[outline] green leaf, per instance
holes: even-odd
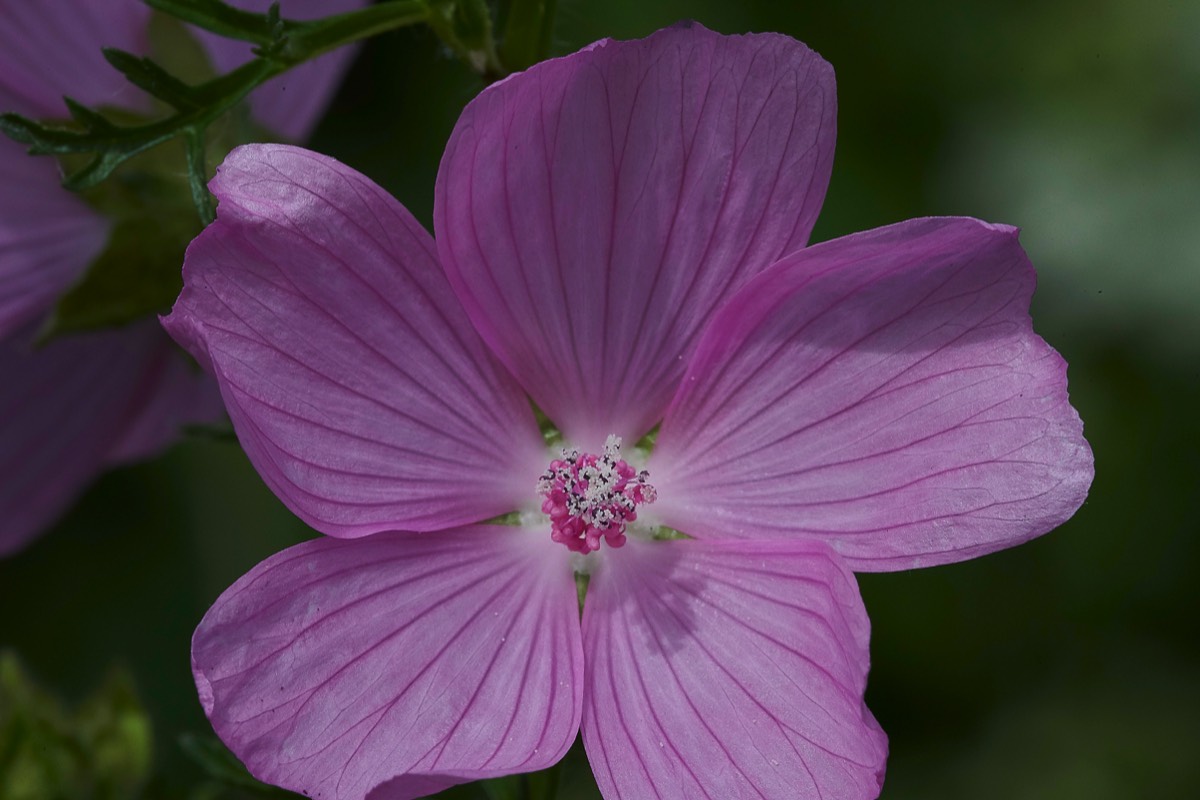
[[[150,721],[137,699],[128,675],[114,671],[102,687],[92,694],[76,714],[68,714],[57,699],[37,686],[24,672],[14,654],[0,652],[0,796],[8,800],[44,800],[48,798],[91,798],[95,800],[125,800],[138,795],[148,776],[152,754]]]
[[[241,11],[216,0],[145,0],[150,6],[219,34],[257,43],[256,58],[224,75],[191,85],[155,60],[115,50],[105,51],[105,57],[131,81],[176,110],[173,114],[156,121],[120,125],[102,112],[68,101],[74,124],[40,123],[12,113],[0,115],[0,132],[28,146],[31,155],[90,154],[90,158],[67,173],[62,184],[75,191],[90,189],[109,178],[116,169],[131,158],[172,139],[185,139],[190,193],[203,223],[213,220],[212,201],[203,187],[206,178],[203,155],[207,128],[261,84],[292,67],[341,46],[387,30],[424,21],[430,16],[429,0],[393,0],[351,12],[303,22],[281,19],[276,4],[265,15]]]
[[[544,59],[549,52],[556,5],[555,0],[512,0],[508,3],[499,57],[508,71],[523,70]]]
[[[133,796],[149,775],[151,765],[152,733],[149,719],[136,697],[130,677],[122,672],[114,672],[104,686],[85,703],[78,713],[76,723],[85,742],[90,771],[94,778],[94,797],[98,800],[124,800]]]
[[[161,100],[179,111],[193,111],[202,107],[202,102],[193,88],[169,73],[149,58],[140,57],[117,48],[102,48],[102,54],[108,63],[123,74],[130,82],[157,99]]]
[[[111,133],[117,129],[101,114],[92,110],[71,98],[65,96],[63,99],[72,119],[88,131],[100,133]]]
[[[265,46],[277,40],[282,33],[294,23],[284,22],[281,30],[277,12],[273,18],[267,15],[244,11],[217,0],[143,0],[150,7],[227,38],[242,40]]]
[[[163,227],[157,218],[129,218],[118,221],[114,226],[105,249],[79,282],[60,298],[41,333],[40,339],[61,334],[121,325],[148,315],[167,312],[182,288],[181,269],[188,236]],[[194,224],[193,235],[199,232],[199,226],[190,214],[186,217]]]
[[[164,70],[193,87],[206,83],[218,75],[208,54],[195,34],[195,30],[180,20],[162,13],[155,13],[150,16],[148,27],[148,56]]]
[[[497,80],[507,74],[496,53],[491,12],[485,0],[436,0],[431,3],[428,24],[449,48],[487,81]]]

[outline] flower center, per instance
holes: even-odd
[[[548,468],[538,479],[537,490],[543,501],[541,508],[551,519],[551,539],[567,546],[571,551],[586,553],[598,550],[602,537],[610,547],[621,547],[626,541],[626,524],[637,519],[637,506],[654,502],[658,493],[649,482],[647,470],[636,470],[619,456],[621,438],[611,435],[607,439],[601,454],[582,453],[577,449],[563,449],[561,458],[552,460]]]

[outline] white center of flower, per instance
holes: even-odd
[[[649,482],[647,470],[636,470],[620,457],[621,438],[610,434],[601,454],[582,453],[577,449],[563,449],[561,458],[554,459],[538,481],[537,492],[543,498],[542,511],[551,517],[551,538],[575,552],[587,553],[599,550],[601,538],[611,547],[621,547],[626,541],[625,533],[627,524],[637,519],[637,506],[654,502],[658,494]]]

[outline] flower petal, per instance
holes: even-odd
[[[342,47],[319,58],[301,65],[270,81],[254,91],[248,99],[254,118],[272,131],[295,141],[302,141],[309,135],[341,81],[358,48]],[[253,45],[202,31],[196,31],[219,74],[230,71],[253,58]],[[281,15],[288,19],[304,20],[357,10],[366,5],[367,0],[288,0],[281,5]],[[263,14],[275,0],[234,0],[233,6]]]
[[[478,526],[428,535],[389,532],[350,542],[324,538],[297,545],[263,562],[226,591],[205,616],[193,639],[193,669],[204,707],[219,735],[258,778],[315,797],[343,800],[360,799],[382,784],[389,800],[407,800],[462,781],[548,767],[566,752],[579,728],[582,658],[575,590],[565,548],[553,546],[543,534],[506,526]]]
[[[431,238],[396,201],[362,175],[326,157],[287,145],[238,147],[226,160],[210,186],[220,201],[217,219],[189,246],[184,271],[185,288],[164,326],[216,374],[228,409],[244,448],[268,484],[294,512],[324,533],[352,537],[388,529],[431,530],[487,519],[535,500],[536,477],[544,467],[544,446],[526,399],[474,333],[438,267]]]
[[[580,446],[598,446],[610,432],[634,439],[660,419],[707,316],[742,283],[780,256],[805,244],[825,193],[833,153],[835,102],[832,68],[804,45],[779,34],[724,37],[693,24],[666,29],[638,42],[603,41],[571,56],[541,63],[484,91],[464,110],[447,147],[436,186],[435,228],[444,267],[477,329],[547,414]]]
[[[0,556],[16,551],[56,519],[101,469],[113,460],[114,450],[137,423],[147,403],[174,362],[182,362],[174,347],[152,321],[127,329],[59,339],[36,351],[28,343],[29,335],[18,336],[0,344],[0,383],[6,387],[0,399],[0,496]]]
[[[797,541],[645,543],[631,539],[628,547],[607,551],[589,586],[583,622],[586,669],[583,738],[599,787],[607,800],[685,799],[734,800],[739,798],[858,800],[878,797],[886,756],[886,738],[862,700],[868,666],[869,623],[853,576],[822,543]]]
[[[57,165],[52,160],[27,156],[22,146],[0,137],[0,340],[5,339],[46,312],[57,296],[68,287],[103,248],[108,232],[108,223],[75,196],[60,186]]]
[[[712,320],[660,432],[651,470],[660,495],[655,510],[666,524],[699,537],[799,535],[824,538],[858,570],[892,570],[956,561],[1020,543],[1066,521],[1084,500],[1094,470],[1080,419],[1068,401],[1065,362],[1032,330],[1028,309],[1036,277],[1013,229],[959,217],[915,220],[821,244],[784,259],[741,292]]]
[[[172,353],[151,385],[142,388],[140,410],[110,451],[107,460],[110,465],[124,464],[152,457],[180,438],[182,429],[190,425],[216,424],[226,418],[224,406],[216,383],[211,376],[199,369],[192,360],[180,352],[162,330],[156,330],[161,346]]]
[[[15,112],[42,118],[60,118],[68,115],[61,98],[65,94],[88,106],[144,107],[143,95],[104,60],[100,47],[113,47],[139,53],[147,50],[146,25],[150,9],[140,3],[129,0],[101,3],[94,0],[43,0],[24,2],[3,2],[0,30],[0,112]]]

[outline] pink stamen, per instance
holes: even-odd
[[[554,459],[547,470],[538,480],[537,491],[543,499],[542,509],[551,519],[551,539],[566,545],[571,551],[587,553],[598,550],[602,538],[610,547],[621,547],[626,541],[626,524],[637,519],[636,506],[654,502],[657,496],[656,489],[649,483],[647,470],[637,471],[619,456],[621,438],[609,435],[601,455],[563,449],[561,459]]]

